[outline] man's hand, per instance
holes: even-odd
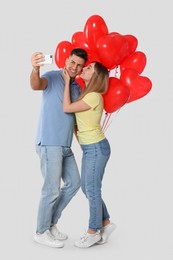
[[[46,78],[40,78],[40,67],[43,66],[44,66],[44,64],[40,64],[40,62],[44,61],[44,54],[41,52],[35,52],[31,57],[31,63],[33,67],[33,69],[30,76],[30,80],[31,88],[34,90],[42,90],[46,89],[48,83]]]
[[[40,66],[44,66],[44,64],[41,64],[39,63],[44,61],[44,56],[42,52],[35,52],[31,57],[31,63],[33,67],[35,70],[39,70]]]

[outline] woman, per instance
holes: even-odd
[[[101,128],[101,123],[100,125],[103,109],[103,101],[102,94],[107,91],[109,75],[107,68],[98,62],[93,62],[84,68],[80,76],[85,81],[85,87],[77,101],[72,103],[70,97],[70,77],[65,67],[63,72],[63,76],[65,83],[65,87],[63,103],[63,110],[67,113],[75,113],[78,131],[77,132],[77,137],[83,151],[81,181],[81,186],[82,190],[89,202],[89,210],[90,214],[89,221],[89,226],[86,234],[82,237],[75,244],[77,247],[86,248],[99,243],[99,244],[107,242],[109,236],[115,228],[115,224],[111,223],[109,219],[110,217],[105,204],[101,196],[102,181],[106,164],[110,155],[110,146]]]

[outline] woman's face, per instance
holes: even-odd
[[[95,67],[95,63],[90,63],[88,66],[84,67],[82,73],[81,72],[80,76],[85,82],[86,85],[90,80],[95,70],[94,67]]]

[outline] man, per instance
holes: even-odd
[[[71,150],[71,146],[74,128],[75,119],[74,114],[64,113],[62,106],[64,87],[64,80],[62,74],[62,69],[55,71],[51,71],[44,74],[40,78],[40,63],[44,61],[44,56],[41,52],[37,52],[32,55],[31,61],[33,68],[30,77],[30,82],[32,90],[42,90],[43,92],[40,117],[36,141],[36,150],[39,156],[42,175],[44,180],[42,188],[38,212],[36,233],[33,239],[37,242],[52,247],[63,247],[64,245],[62,241],[68,238],[66,234],[62,233],[58,230],[56,225],[61,215],[63,210],[80,188],[80,178],[76,162],[73,154]],[[69,58],[67,58],[65,67],[67,69],[71,79],[70,89],[71,93],[71,97],[74,102],[80,93],[80,88],[78,84],[74,79],[82,70],[87,60],[87,55],[86,51],[80,48],[76,48],[71,51]],[[61,181],[63,181],[63,185],[61,185]]]

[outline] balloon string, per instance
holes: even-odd
[[[112,121],[110,123],[109,121],[112,114],[110,113],[108,114],[107,112],[105,115],[105,120],[104,118],[102,129],[104,133],[105,133],[108,128],[110,125]],[[116,116],[120,110],[119,108],[116,112]]]
[[[108,123],[112,114],[111,113],[107,116],[107,120],[104,128],[104,132],[105,132],[110,124],[110,122],[108,126]]]
[[[105,113],[105,120],[104,118],[102,129],[104,133],[104,130],[106,126],[108,115],[108,113]]]
[[[102,126],[102,130],[104,131],[105,124],[108,114],[109,113],[105,113],[105,115]]]
[[[111,114],[112,113],[105,113],[105,116],[102,127],[103,132],[104,132],[106,128],[110,118]]]
[[[110,123],[109,121],[110,117],[109,115],[109,120],[108,118],[107,123],[105,127],[104,132],[104,134],[110,125],[112,121]],[[108,123],[109,122],[109,125]]]

